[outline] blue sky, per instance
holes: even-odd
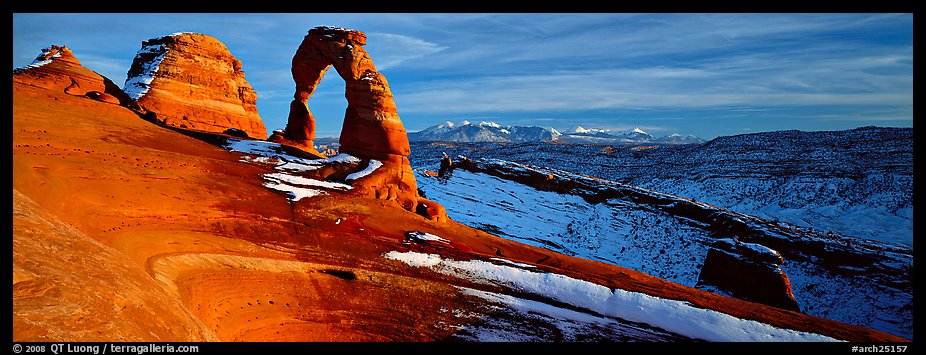
[[[244,65],[245,76],[258,93],[258,109],[269,130],[284,127],[294,87],[290,72],[291,58],[309,28],[321,25],[348,27],[368,33],[367,50],[392,87],[401,119],[410,132],[449,120],[493,121],[504,124],[545,126],[563,130],[576,125],[621,130],[640,127],[655,135],[682,133],[704,137],[786,129],[813,130],[838,130],[870,125],[912,127],[913,15],[909,14],[238,14],[13,14],[13,67],[25,66],[49,44],[67,44],[83,64],[120,84],[143,40],[181,31],[201,32],[219,38]],[[339,135],[345,107],[342,80],[331,69],[308,104],[316,116],[319,136]]]

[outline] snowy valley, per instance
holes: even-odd
[[[849,131],[827,132],[775,132],[719,138],[702,145],[651,147],[615,147],[544,143],[463,145],[447,143],[415,143],[411,157],[420,189],[427,197],[444,204],[451,218],[497,235],[573,255],[635,269],[682,284],[728,295],[736,292],[698,283],[707,255],[719,240],[732,240],[767,247],[780,254],[783,262],[780,268],[790,280],[795,300],[803,313],[869,327],[912,338],[912,131],[908,129],[863,128]],[[449,178],[438,179],[425,174],[425,170],[436,170],[442,151],[454,157],[457,168]]]

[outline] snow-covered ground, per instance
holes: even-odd
[[[779,328],[755,321],[742,319],[712,310],[695,307],[686,302],[656,297],[641,293],[611,288],[559,274],[538,271],[477,260],[461,261],[443,258],[436,254],[391,251],[385,254],[386,258],[398,260],[412,266],[428,268],[439,273],[468,279],[474,282],[507,287],[518,292],[536,295],[546,299],[568,304],[591,313],[587,314],[563,309],[535,301],[528,302],[514,297],[464,288],[463,292],[521,311],[532,311],[573,322],[600,323],[608,322],[604,317],[645,324],[690,338],[711,341],[783,341],[787,342],[808,341],[835,341],[835,339],[817,334]]]
[[[450,218],[500,236],[571,255],[603,261],[641,271],[679,283],[694,286],[708,248],[708,232],[686,220],[677,218],[660,211],[642,210],[627,202],[614,200],[599,204],[590,204],[578,196],[537,190],[528,186],[484,174],[479,174],[457,169],[449,180],[438,180],[419,173],[415,176],[426,197],[442,204],[446,209]],[[652,236],[673,236],[666,238]]]
[[[500,236],[572,255],[601,261],[641,271],[685,285],[694,287],[710,243],[715,239],[707,225],[656,206],[614,198],[598,203],[589,203],[579,196],[538,190],[523,184],[485,174],[456,169],[450,178],[445,180],[428,177],[420,167],[416,172],[419,189],[429,198],[444,205],[450,218]],[[878,276],[865,270],[868,265],[856,270],[824,268],[817,256],[801,256],[798,260],[786,255],[783,269],[791,279],[794,294],[803,312],[831,319],[870,327],[908,338],[912,337],[912,287],[884,279],[884,274],[892,275],[903,283],[913,263],[909,255],[896,254],[904,248],[885,246],[884,250],[873,253],[888,256],[879,262],[890,269]],[[759,229],[775,225],[749,216],[723,212]],[[787,233],[798,233],[802,230],[779,229],[762,233],[779,237],[790,238]],[[815,243],[813,236],[794,235],[797,241]],[[656,192],[640,189],[641,193],[660,195]],[[818,240],[824,243],[841,243],[838,238],[833,241]],[[716,208],[692,201],[685,203]],[[877,249],[878,244],[866,245]]]
[[[438,143],[412,143],[412,167],[425,167],[436,163],[444,151],[452,156],[463,155],[473,158],[495,158],[576,172],[697,200],[737,212],[814,229],[819,234],[833,233],[913,246],[913,155],[912,129],[865,127],[847,131],[817,132],[784,131],[722,137],[701,145],[667,146],[645,149],[635,147],[530,143],[502,145],[488,144],[469,145]]]
[[[904,185],[912,186],[912,176],[905,177],[893,174],[880,174],[858,179],[843,177],[824,178],[805,176],[799,176],[787,178],[773,177],[711,177],[701,180],[679,178],[667,179],[656,178],[641,184],[648,188],[687,197],[765,219],[780,220],[799,226],[812,228],[822,232],[829,231],[876,240],[913,245],[913,218],[912,205],[902,202],[903,196],[891,191],[902,190]],[[884,189],[863,195],[854,192],[864,186]],[[780,191],[791,191],[791,195],[782,198]],[[848,195],[857,195],[855,199],[842,199]]]
[[[461,293],[491,302],[487,305],[472,312],[453,311],[454,317],[463,321],[466,325],[456,326],[454,337],[464,340],[482,342],[521,342],[552,341],[561,342],[594,341],[610,342],[617,341],[640,342],[653,342],[691,341],[691,339],[646,325],[567,309],[541,302],[512,296],[460,287]]]

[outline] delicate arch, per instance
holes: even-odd
[[[292,72],[296,87],[284,135],[285,139],[311,147],[315,136],[315,119],[308,106],[308,101],[329,67],[333,66],[346,83],[345,94],[348,104],[343,121],[340,139],[340,151],[366,159],[401,160],[411,154],[406,131],[397,113],[392,93],[384,76],[376,70],[374,63],[362,46],[366,44],[366,35],[362,32],[336,27],[315,27],[308,32],[292,60]]]

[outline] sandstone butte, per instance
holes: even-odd
[[[384,258],[384,253],[411,250],[457,260],[486,260],[499,257],[601,285],[690,303],[694,306],[790,329],[812,332],[850,341],[903,341],[885,333],[701,291],[621,267],[569,256],[503,239],[450,220],[434,220],[408,210],[395,201],[347,193],[332,193],[290,202],[283,193],[266,188],[262,176],[273,168],[242,162],[242,156],[177,129],[143,119],[139,111],[67,92],[71,79],[83,86],[99,82],[100,78],[64,55],[48,63],[13,73],[13,341],[429,341],[447,339],[464,326],[480,319],[456,316],[492,309],[488,300],[464,294],[458,286],[505,294],[518,292],[498,285],[487,285]],[[406,232],[419,231],[438,235],[450,243],[407,243]],[[539,326],[536,318],[523,318],[521,327]]]
[[[256,107],[256,93],[245,79],[241,61],[234,57],[223,43],[208,35],[184,32],[147,40],[143,42],[127,74],[125,90],[143,111],[150,112],[150,116],[162,123],[170,126],[214,132],[223,132],[229,128],[240,129],[253,138],[263,139],[267,137],[266,129]]]

